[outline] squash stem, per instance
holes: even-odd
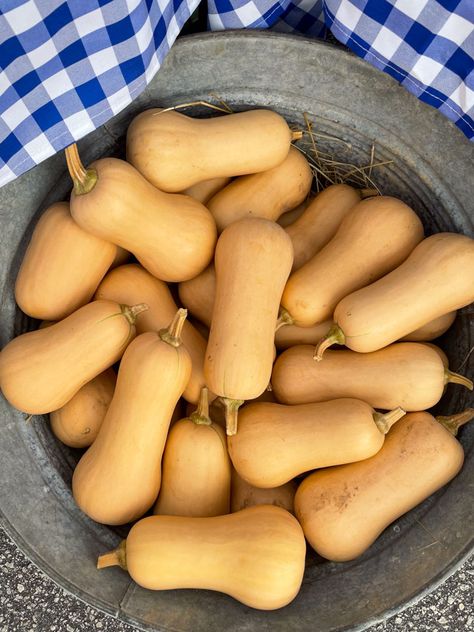
[[[82,195],[90,192],[97,183],[98,175],[96,169],[86,169],[81,162],[76,143],[74,143],[65,149],[66,160],[70,176],[73,181],[74,193],[77,195]]]
[[[199,425],[211,425],[212,421],[209,416],[209,411],[208,390],[206,386],[201,389],[200,397],[198,405],[197,410],[192,413],[189,418],[190,420]]]
[[[469,408],[464,411],[460,413],[448,416],[436,416],[436,420],[444,426],[449,432],[455,436],[457,436],[458,431],[461,426],[474,419],[474,408]]]
[[[376,412],[373,413],[373,418],[379,430],[383,434],[387,434],[391,427],[400,419],[405,415],[406,415],[406,411],[399,407],[384,414]]]
[[[126,555],[126,542],[127,541],[123,540],[116,549],[113,550],[99,556],[97,562],[97,568],[100,569],[112,566],[120,566],[123,570],[127,570]]]
[[[294,324],[294,320],[290,314],[285,308],[281,307],[280,306],[279,316],[277,320],[275,331],[276,332],[282,327],[288,325],[292,325]]]
[[[240,406],[244,403],[244,400],[240,400],[225,398],[221,398],[225,406],[226,432],[228,436],[232,436],[237,434],[238,418],[238,410]]]
[[[361,196],[361,199],[365,199],[371,197],[379,196],[380,194],[376,189],[372,188],[364,188],[359,191]]]
[[[162,340],[167,343],[175,347],[179,347],[182,343],[181,339],[181,335],[182,329],[188,313],[186,309],[180,308],[176,313],[172,321],[168,327],[159,331],[159,335]]]
[[[474,387],[473,382],[468,378],[462,375],[453,372],[446,368],[444,372],[445,378],[445,384],[449,383],[453,383],[460,384],[472,391]]]
[[[303,136],[303,131],[301,130],[293,130],[291,134],[291,140],[292,142],[298,140],[300,140]]]
[[[314,352],[313,359],[319,362],[323,359],[323,355],[325,350],[334,344],[345,345],[345,337],[344,333],[340,327],[336,324],[334,324],[326,335],[321,339],[316,347]]]
[[[142,303],[132,306],[124,305],[120,305],[121,311],[123,315],[124,315],[131,325],[134,325],[139,314],[149,309],[148,305],[144,303]]]

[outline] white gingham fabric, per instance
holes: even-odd
[[[199,0],[0,0],[0,187],[101,125],[129,104],[146,86],[155,74],[185,22],[199,4]],[[266,28],[324,38],[329,28],[334,36],[370,63],[388,73],[419,98],[437,108],[458,125],[468,138],[474,139],[474,0],[277,0],[208,0],[208,24],[212,30],[235,28]]]

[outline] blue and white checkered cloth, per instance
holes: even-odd
[[[199,4],[197,0],[0,0],[0,187],[53,154],[97,128],[129,104],[146,86],[155,74],[187,19]],[[458,125],[468,138],[474,139],[474,0],[277,0],[208,0],[209,29],[216,30],[235,28],[266,28],[323,38],[329,28],[334,36],[370,63],[388,73],[419,98],[437,108]]]

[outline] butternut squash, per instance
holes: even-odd
[[[306,200],[295,208],[282,214],[276,222],[284,228],[285,228],[297,220],[304,212],[308,205],[312,202],[314,198],[313,196],[309,196]]]
[[[144,111],[133,120],[127,131],[127,160],[148,180],[162,191],[173,192],[181,191],[203,180],[219,177],[231,177],[265,171],[279,165],[287,157],[292,137],[301,138],[301,133],[294,136],[282,116],[269,110],[251,110],[234,114],[201,119],[192,118],[175,111],[161,111],[155,108]]]
[[[174,409],[189,379],[191,368],[191,362],[188,352],[181,343],[180,334],[187,310],[179,310],[169,327],[157,333],[149,332],[139,335],[128,347],[121,361],[114,395],[96,440],[82,457],[75,470],[72,481],[72,488],[74,499],[83,512],[95,521],[110,525],[121,525],[138,519],[152,506],[160,490],[161,478],[161,461],[169,426]]]
[[[354,559],[365,552],[388,525],[424,500],[456,476],[463,464],[464,454],[460,444],[445,427],[427,412],[416,412],[408,414],[391,429],[380,452],[367,460],[316,472],[307,477],[298,488],[295,498],[295,512],[310,544],[318,553],[329,560],[340,562]],[[474,417],[474,408],[464,413],[445,418],[444,423],[453,427]]]
[[[291,275],[285,288],[282,299],[282,305],[291,315],[295,324],[302,326],[310,326],[329,319],[339,301],[350,293],[385,275],[403,262],[415,247],[423,238],[423,227],[417,215],[404,203],[394,198],[380,196],[361,201],[347,214],[331,241],[302,267]]]
[[[455,310],[434,319],[423,325],[414,331],[403,337],[401,340],[406,341],[430,341],[436,339],[447,331],[453,323],[458,312]]]
[[[309,345],[295,346],[281,354],[274,366],[272,377],[272,387],[278,401],[287,404],[298,404],[326,401],[345,397],[361,399],[375,408],[388,409],[400,407],[407,411],[417,411],[432,408],[441,398],[447,383],[459,383],[473,391],[473,383],[465,377],[452,372],[444,366],[443,359],[433,346],[421,343],[402,342],[390,345],[378,351],[362,354],[349,350],[327,351],[322,362],[313,362],[313,348]]]
[[[178,285],[178,292],[181,303],[197,318],[209,328],[211,324],[216,292],[216,277],[215,268],[212,263],[205,271],[193,279],[183,282]],[[278,334],[281,331],[290,329],[290,339],[292,330],[297,329],[299,333],[303,328],[298,328],[287,325],[288,319],[288,315],[281,316],[280,312],[275,329],[275,339],[285,339],[285,333]],[[317,335],[314,332],[310,340],[315,343],[320,340],[323,335],[328,332],[333,322],[328,320],[328,326],[324,328],[318,328]],[[207,340],[209,337],[209,329],[207,329],[206,334]],[[276,356],[276,348],[274,348],[274,359]]]
[[[215,220],[219,232],[232,223],[247,216],[264,218],[275,221],[285,212],[294,208],[304,201],[310,191],[313,175],[307,160],[298,149],[291,147],[287,156],[281,164],[273,168],[263,172],[242,176],[234,180],[210,199],[207,205]]]
[[[86,232],[75,223],[71,216],[68,203],[61,202],[52,205],[44,212],[35,228],[18,273],[15,286],[15,299],[22,311],[35,318],[46,320],[61,320],[82,306],[89,302],[99,283],[114,260],[116,248],[113,244]]]
[[[231,177],[216,177],[218,178],[213,178],[199,182],[194,185],[189,187],[181,192],[182,193],[191,197],[206,205],[209,200],[219,191],[225,187],[231,181]]]
[[[163,457],[161,489],[153,513],[167,515],[207,517],[228,514],[230,509],[231,464],[227,451],[225,431],[209,418],[209,409],[207,388],[202,388],[198,409],[188,417],[176,422],[171,428],[167,439]]]
[[[110,368],[103,372],[86,384],[61,408],[50,413],[50,424],[53,434],[64,444],[74,448],[86,448],[94,442],[113,396],[116,380],[115,372]]]
[[[312,344],[314,346],[331,329],[332,323],[332,319],[309,327],[300,327],[296,325],[286,325],[278,328],[275,334],[275,344],[278,350],[284,350],[294,346],[295,345]]]
[[[306,545],[301,527],[293,516],[282,508],[269,505],[251,507],[229,515],[205,518],[166,516],[153,516],[145,518],[133,526],[127,537],[116,550],[99,556],[97,568],[118,565],[127,570],[134,581],[144,588],[155,590],[164,590],[180,588],[197,588],[218,591],[229,595],[248,606],[264,610],[281,608],[291,602],[298,593],[303,577],[305,561]]]
[[[285,350],[296,345],[302,345],[309,344],[316,345],[329,331],[333,324],[333,320],[328,320],[309,327],[300,327],[296,325],[286,325],[278,328],[275,334],[275,343],[278,350]],[[428,323],[401,339],[403,341],[427,341],[437,338],[448,330],[455,318],[457,312],[453,312]],[[200,279],[199,275],[196,279]]]
[[[268,386],[272,369],[274,350],[274,335],[282,291],[291,269],[293,253],[290,239],[279,225],[266,219],[246,218],[232,224],[225,229],[218,240],[215,256],[216,278],[216,294],[209,338],[205,357],[204,372],[207,386],[215,393],[224,399],[227,409],[227,435],[235,434],[237,427],[237,410],[243,400],[258,397]]]
[[[342,221],[348,213],[362,198],[362,192],[346,184],[334,184],[321,191],[306,208],[304,212],[297,220],[285,229],[292,240],[294,251],[294,261],[293,270],[298,270],[326,245],[335,235]]]
[[[201,273],[192,279],[179,283],[178,288],[179,298],[182,303],[189,311],[192,314],[209,328],[211,327],[212,314],[214,305],[216,288],[216,279],[215,268],[212,263]]]
[[[75,144],[66,149],[69,170],[74,183],[74,189],[71,195],[71,212],[74,219],[83,229],[98,237],[110,241],[131,252],[150,273],[165,281],[182,281],[196,276],[207,266],[212,258],[216,239],[215,223],[209,211],[201,204],[188,196],[166,194],[153,187],[139,172],[126,162],[115,158],[104,158],[95,162],[86,170],[80,161]]]
[[[0,388],[11,405],[28,414],[44,414],[61,408],[85,385],[120,359],[129,342],[135,335],[135,321],[137,314],[146,309],[146,305],[125,306],[111,301],[100,300],[87,304],[63,320],[48,327],[23,334],[7,344],[0,354]]]
[[[149,309],[139,315],[136,323],[137,335],[148,331],[157,332],[169,323],[178,309],[167,285],[154,277],[140,266],[136,264],[126,264],[115,269],[107,274],[97,289],[95,297],[130,304],[141,302],[146,303]],[[181,338],[191,357],[192,363],[192,370],[190,380],[183,394],[186,399],[194,404],[198,402],[201,389],[205,384],[203,371],[204,357],[207,342],[189,322],[185,321],[182,329]]]
[[[262,489],[251,485],[241,478],[235,469],[232,469],[231,502],[231,512],[233,513],[254,505],[272,505],[280,507],[294,514],[294,497],[296,492],[297,486],[294,481],[290,481],[279,487]]]
[[[360,400],[347,398],[318,403],[290,406],[268,403],[250,403],[241,410],[239,417],[239,432],[234,436],[228,437],[228,449],[234,467],[242,478],[252,485],[263,488],[272,488],[282,485],[298,475],[313,469],[327,467],[366,459],[378,452],[384,443],[384,433],[406,412],[399,408],[383,415],[374,411],[371,406]]]
[[[383,278],[370,285],[347,296],[339,302],[334,312],[334,328],[320,341],[314,356],[318,361],[326,349],[333,343],[342,344],[355,351],[365,353],[378,350],[405,336],[428,322],[471,303],[474,299],[474,240],[466,236],[452,233],[438,233],[427,238],[420,243],[404,263]]]

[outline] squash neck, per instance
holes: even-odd
[[[198,425],[211,425],[212,421],[209,416],[208,390],[206,386],[201,389],[200,397],[198,405],[197,410],[192,413],[189,418],[192,422]]]
[[[177,347],[181,346],[182,342],[181,337],[182,330],[188,313],[186,309],[180,308],[176,313],[172,321],[168,327],[160,330],[158,335],[163,341],[172,346]]]
[[[66,159],[69,173],[73,182],[73,186],[75,195],[81,195],[89,193],[95,186],[98,179],[98,175],[96,169],[86,169],[82,163],[79,155],[76,143],[74,143],[66,148],[65,151]]]
[[[326,335],[321,339],[316,347],[314,352],[313,359],[319,362],[323,359],[323,355],[326,349],[334,344],[345,345],[345,337],[344,333],[340,327],[336,324],[334,324]]]
[[[474,408],[469,408],[464,411],[460,413],[447,416],[435,416],[436,420],[444,426],[453,436],[457,436],[460,427],[465,424],[474,419]]]
[[[97,568],[100,569],[112,566],[120,566],[123,570],[127,570],[126,555],[126,540],[123,540],[116,549],[113,550],[99,556],[97,562]]]

